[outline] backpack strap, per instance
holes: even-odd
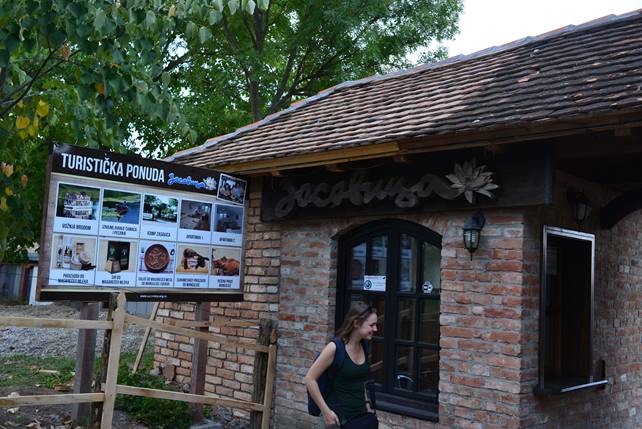
[[[331,364],[329,375],[331,379],[334,379],[336,375],[340,369],[343,365],[346,357],[346,353],[345,344],[342,339],[338,337],[334,337],[331,341],[335,343],[336,348],[332,365]]]

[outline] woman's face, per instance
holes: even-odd
[[[357,328],[360,336],[366,340],[371,340],[373,335],[377,332],[377,322],[378,318],[376,313],[371,313],[369,317]]]

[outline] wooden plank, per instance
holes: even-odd
[[[63,394],[41,395],[36,395],[12,397],[0,397],[0,408],[11,408],[20,406],[43,405],[54,405],[78,403],[93,402],[103,402],[105,395],[102,393],[83,393],[79,394]]]
[[[204,395],[205,391],[205,383],[208,353],[208,341],[204,339],[195,338],[192,356],[192,368],[190,393],[198,395]],[[207,302],[196,303],[195,314],[196,321],[209,322],[211,307],[211,303]],[[191,406],[191,413],[193,422],[198,423],[202,422],[204,418],[203,408],[203,404],[198,403]],[[205,325],[199,329],[203,332],[207,333],[209,328]]]
[[[105,398],[103,405],[101,424],[101,429],[112,429],[113,414],[116,396],[116,391],[120,353],[123,332],[126,313],[125,309],[126,301],[124,292],[120,292],[118,296],[116,309],[113,318],[113,328],[111,332],[111,337],[104,394]]]
[[[269,347],[268,357],[268,369],[266,377],[265,398],[261,429],[269,429],[273,396],[274,379],[276,368],[276,345],[272,343]]]
[[[397,142],[384,143],[329,151],[310,153],[281,158],[267,159],[247,162],[235,163],[236,164],[217,167],[218,170],[228,173],[235,173],[252,174],[263,173],[270,174],[274,170],[281,170],[308,167],[360,160],[389,156],[393,156],[399,154],[399,146]]]
[[[253,387],[252,396],[252,402],[265,403],[265,398],[266,378],[268,367],[269,355],[266,353],[256,353],[254,359],[253,377],[252,382]],[[272,332],[274,328],[274,322],[270,319],[261,319],[259,322],[259,335],[257,339],[257,344],[269,346]],[[259,429],[262,424],[262,415],[265,413],[252,412],[250,416],[250,429]]]
[[[112,323],[108,321],[86,320],[56,319],[33,318],[23,317],[0,317],[0,327],[24,327],[47,328],[59,328],[82,329],[112,329]]]
[[[240,320],[235,320],[215,319],[212,321],[185,320],[181,320],[169,319],[164,323],[174,326],[189,328],[200,328],[212,326],[215,327],[257,327],[257,323],[255,322]]]
[[[232,340],[222,335],[210,333],[204,333],[189,329],[169,325],[131,315],[126,315],[126,319],[127,323],[131,323],[139,326],[148,327],[161,331],[173,333],[214,342],[224,345],[231,345],[246,349],[264,352],[268,352],[268,347],[254,344],[241,342],[236,340]]]
[[[78,332],[78,343],[76,349],[76,358],[73,393],[87,393],[91,392],[91,388],[96,345],[96,341],[97,331],[93,329],[80,329]],[[80,426],[90,424],[91,404],[87,403],[73,404],[71,417],[74,423]],[[100,303],[95,303],[83,302],[79,318],[90,320],[97,320],[99,316],[99,311]]]
[[[256,403],[230,399],[225,399],[217,397],[184,393],[153,389],[135,387],[123,385],[117,385],[117,393],[121,394],[171,400],[194,403],[199,403],[211,405],[217,405],[246,410],[250,411],[255,410],[259,411],[263,409],[264,405]]]
[[[139,348],[135,362],[132,369],[132,373],[136,373],[140,365],[145,348],[152,330],[151,326],[146,328],[146,329]],[[152,312],[149,319],[153,321],[156,317],[160,304],[160,302],[155,302]]]

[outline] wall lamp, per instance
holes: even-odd
[[[485,219],[484,215],[480,212],[476,212],[468,219],[463,228],[463,239],[465,248],[469,251],[471,260],[474,252],[476,251],[479,245],[480,237],[480,233],[485,224]]]
[[[592,209],[591,201],[587,198],[585,194],[574,189],[568,189],[567,194],[567,198],[571,208],[573,217],[578,224],[581,224],[587,220],[591,213]]]

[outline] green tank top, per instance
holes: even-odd
[[[349,419],[367,412],[364,394],[365,390],[364,386],[370,375],[369,363],[366,360],[361,366],[354,363],[346,351],[345,361],[335,376],[330,393],[328,397],[328,404],[338,416],[342,423]]]

